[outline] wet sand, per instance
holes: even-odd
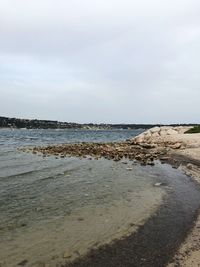
[[[146,142],[150,144],[155,144],[158,146],[165,147],[167,150],[168,162],[173,165],[177,167],[181,170],[187,175],[191,177],[198,183],[200,183],[200,134],[183,134],[191,127],[156,127],[146,132],[135,139],[140,142]],[[174,267],[178,266],[187,267],[200,267],[200,214],[196,219],[194,225],[191,225],[191,229],[187,237],[181,245],[179,249],[168,267]],[[172,147],[169,146],[172,144]]]
[[[127,267],[137,267],[141,266],[145,267],[150,266],[158,267],[165,266],[172,260],[175,253],[189,232],[197,216],[199,207],[199,186],[191,181],[190,178],[183,175],[177,170],[176,173],[176,180],[172,175],[170,180],[163,177],[161,181],[164,185],[166,183],[174,189],[169,192],[163,204],[155,214],[135,233],[126,238],[116,241],[109,245],[102,247],[98,250],[94,250],[84,257],[70,264],[66,264],[67,267],[101,267],[99,266],[112,267],[120,266]],[[169,174],[170,172],[170,168],[167,164],[165,168],[169,168]]]

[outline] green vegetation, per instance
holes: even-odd
[[[200,125],[196,126],[194,126],[194,127],[185,132],[185,134],[190,133],[200,133]]]

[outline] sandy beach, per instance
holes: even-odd
[[[180,169],[184,171],[188,175],[192,177],[196,181],[200,184],[200,134],[184,134],[184,132],[188,130],[188,127],[155,127],[138,136],[134,140],[139,143],[146,142],[144,143],[154,144],[159,147],[166,148],[169,159],[178,163]],[[191,232],[188,236],[178,252],[174,258],[174,262],[173,262],[167,266],[169,267],[181,266],[186,267],[200,267],[200,216],[199,216]]]

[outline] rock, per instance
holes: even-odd
[[[152,134],[152,137],[155,138],[159,138],[160,136],[160,134],[156,132]]]
[[[179,149],[181,147],[181,143],[177,143],[169,145],[170,148],[175,149]]]
[[[155,145],[153,144],[144,143],[140,143],[140,146],[144,148],[149,149],[155,148]]]
[[[72,256],[72,254],[68,251],[67,251],[63,254],[63,258],[67,259],[65,258],[71,258]]]
[[[160,157],[160,160],[169,160],[171,158],[166,156],[164,157]]]
[[[154,166],[156,164],[152,161],[147,161],[147,165]]]
[[[152,135],[151,131],[147,131],[143,134],[145,139],[150,138]]]
[[[134,168],[129,167],[125,169],[130,171]]]
[[[141,136],[139,136],[134,139],[134,140],[136,144],[143,142],[143,139],[145,139]]]
[[[28,262],[28,260],[24,259],[26,260],[24,260],[17,264],[20,266],[25,266]]]
[[[80,221],[84,221],[84,218],[82,217],[80,217],[76,220]]]
[[[41,207],[37,207],[36,210],[38,212],[39,212],[43,209]]]
[[[41,262],[37,262],[39,263],[35,263],[37,264],[32,266],[31,264],[32,267],[50,267],[50,264]]]
[[[139,154],[135,156],[135,159],[138,160],[142,160],[142,156]]]
[[[160,127],[156,126],[157,127],[154,127],[150,130],[152,134],[153,133],[158,133],[160,131]]]
[[[157,183],[155,183],[154,185],[155,187],[159,187],[163,184],[159,182]]]
[[[167,131],[164,130],[160,131],[160,136],[163,137],[161,136],[166,136],[166,132]]]
[[[177,131],[173,129],[168,129],[170,130],[167,130],[166,134],[169,135],[177,134]]]
[[[191,170],[193,169],[193,164],[189,163],[188,162],[187,167],[190,171]]]

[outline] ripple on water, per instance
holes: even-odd
[[[17,152],[15,148],[27,145],[45,145],[55,143],[86,141],[95,141],[102,142],[123,140],[135,135],[142,131],[70,131],[62,130],[58,131],[52,130],[5,130],[0,132],[0,140],[2,144],[0,149],[0,263],[4,266],[10,267],[20,265],[40,267],[43,262],[49,263],[51,267],[70,259],[77,257],[85,253],[91,248],[96,247],[133,232],[151,216],[171,191],[176,196],[180,222],[184,225],[185,212],[197,209],[194,204],[198,198],[197,193],[187,178],[168,166],[158,164],[154,167],[147,166],[143,167],[104,160],[90,161],[84,159],[66,158],[57,160],[53,157],[43,158],[36,155]],[[163,187],[154,187],[154,183],[161,183],[168,185]],[[190,197],[186,198],[188,191],[194,202],[190,201]],[[126,170],[131,167],[132,171]]]
[[[63,257],[64,253],[70,253],[70,260],[87,252],[91,247],[100,245],[134,231],[157,207],[161,201],[164,193],[161,189],[153,186],[155,177],[144,171],[142,173],[140,167],[134,166],[132,172],[127,171],[127,165],[110,161],[103,159],[96,161],[81,160],[73,158],[69,158],[56,160],[52,157],[38,160],[38,156],[31,155],[31,161],[30,168],[32,164],[37,171],[27,171],[17,175],[11,179],[0,180],[1,189],[0,200],[1,226],[0,230],[1,234],[1,243],[0,258],[7,262],[8,266],[16,266],[17,263],[25,259],[29,261],[25,266],[30,266],[39,261],[49,262],[53,264],[66,261]],[[23,165],[22,169],[27,169],[26,165]],[[22,161],[24,156],[27,154],[22,154]]]

